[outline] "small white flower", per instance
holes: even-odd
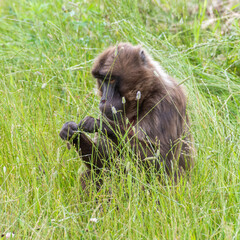
[[[4,165],[3,169],[4,175],[6,172],[6,167]]]
[[[115,107],[113,105],[112,107],[111,110],[112,108],[112,113],[115,114],[117,113],[117,111]]]
[[[98,219],[96,218],[90,218],[90,222],[92,222],[97,223],[98,221]]]
[[[154,70],[153,72],[156,77],[160,77],[159,76],[158,72]]]
[[[51,39],[53,39],[53,36],[51,34],[47,34],[47,36]]]
[[[132,128],[134,135],[136,133],[136,129],[134,125]]]
[[[69,11],[69,15],[72,17],[75,15],[75,11],[73,9],[70,13]]]
[[[47,85],[47,83],[43,83],[41,88],[44,89]]]
[[[126,101],[125,97],[122,97],[122,104],[125,104],[126,102]]]
[[[38,71],[37,71],[33,74],[42,75],[42,73]]]
[[[128,173],[131,167],[131,165],[129,161],[128,161],[126,165],[126,170]]]
[[[14,233],[12,233],[8,232],[7,234],[6,232],[6,238],[14,237]]]
[[[138,100],[141,99],[141,92],[139,90],[136,95],[136,99]]]
[[[98,91],[100,91],[95,87],[94,89],[93,87],[94,94],[97,95],[98,95]]]

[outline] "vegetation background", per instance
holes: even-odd
[[[0,237],[5,238],[13,235],[17,239],[240,239],[240,170],[239,165],[240,147],[240,5],[238,1],[136,0],[83,0],[79,1],[51,0],[1,0],[0,5],[0,209]],[[153,177],[149,184],[145,179],[144,172],[139,171],[130,156],[122,164],[130,169],[127,175],[111,169],[100,192],[93,191],[86,200],[79,185],[79,177],[83,169],[80,159],[74,149],[67,150],[66,145],[58,136],[63,123],[69,120],[78,122],[87,115],[98,116],[98,98],[95,94],[95,83],[90,73],[91,67],[94,57],[107,47],[121,41],[125,41],[144,46],[167,71],[179,81],[185,80],[189,103],[188,110],[192,120],[192,132],[195,139],[196,151],[196,164],[189,182],[184,180],[175,187],[170,183],[163,186]],[[113,190],[109,196],[109,186]]]

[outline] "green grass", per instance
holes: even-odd
[[[233,13],[239,13],[239,4],[232,5],[227,19],[219,9],[214,11],[215,20],[207,26],[202,27],[211,17],[209,13],[210,3],[206,1],[167,1],[137,0],[71,1],[49,0],[0,1],[0,175],[0,235],[15,232],[15,239],[240,239],[240,69],[240,20]],[[73,148],[69,151],[58,135],[63,123],[70,120],[78,122],[88,115],[99,116],[98,103],[99,99],[95,94],[95,83],[90,73],[91,67],[94,57],[110,45],[121,41],[126,41],[136,44],[142,44],[160,63],[170,75],[174,76],[179,82],[186,79],[184,84],[188,93],[189,104],[188,109],[191,119],[196,148],[196,164],[189,181],[184,180],[175,187],[171,183],[163,185],[156,180],[154,174],[148,185],[144,172],[135,167],[134,161],[129,154],[121,165],[129,167],[128,175],[111,169],[100,192],[93,190],[90,197],[81,192],[79,177],[84,168],[77,154]],[[98,223],[92,222],[90,218],[98,218]],[[232,17],[233,19],[228,25],[226,21]],[[112,194],[108,194],[111,186]]]

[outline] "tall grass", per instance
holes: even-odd
[[[47,1],[10,0],[1,2],[0,31],[0,172],[0,234],[14,233],[16,239],[209,239],[240,239],[240,183],[239,179],[240,137],[240,67],[239,63],[240,41],[239,17],[235,16],[230,25],[226,25],[226,19],[216,13],[216,20],[206,27],[202,27],[210,17],[208,11],[211,2],[166,1],[140,1],[118,0],[68,2],[59,0]],[[58,135],[63,123],[70,120],[78,122],[88,115],[99,117],[98,100],[94,89],[95,83],[90,74],[93,58],[106,47],[121,41],[128,41],[134,44],[142,44],[169,73],[185,85],[189,100],[188,109],[191,119],[196,148],[196,163],[189,182],[185,180],[176,186],[159,184],[154,175],[148,183],[144,172],[138,169],[130,152],[126,151],[124,161],[116,158],[122,165],[127,166],[128,175],[112,168],[106,176],[103,188],[98,192],[93,188],[88,197],[81,190],[79,178],[85,168],[73,148],[69,151]],[[228,12],[239,13],[239,4],[235,3]]]

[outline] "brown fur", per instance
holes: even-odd
[[[101,100],[100,105],[103,104],[101,110],[106,116],[102,129],[107,134],[109,139],[114,143],[118,145],[118,139],[114,131],[120,126],[120,132],[124,135],[126,130],[125,121],[128,117],[131,127],[135,127],[135,135],[131,129],[128,134],[131,144],[135,149],[136,139],[140,147],[137,152],[146,166],[150,166],[153,162],[157,172],[163,167],[170,176],[173,173],[175,180],[184,172],[192,167],[193,163],[189,129],[189,122],[186,110],[186,96],[181,86],[179,86],[173,78],[164,73],[154,60],[139,46],[133,46],[128,43],[122,43],[115,47],[110,47],[97,57],[93,66],[92,73],[97,80],[101,96],[102,90],[101,85],[104,81],[103,77],[107,77],[111,80],[116,80],[116,85],[114,95],[112,100]],[[92,167],[97,167],[97,171],[103,167],[102,159],[108,157],[106,146],[106,139],[102,141],[102,144],[90,143],[85,134],[81,133],[73,140],[73,144],[81,151],[81,155],[89,168]],[[87,132],[96,132],[100,127],[100,120],[88,117],[72,128],[74,133],[77,127]],[[118,106],[117,110],[121,113],[121,118],[118,118],[119,124],[109,119],[109,109],[112,105]],[[71,138],[69,123],[65,123],[60,135],[63,139],[67,140]],[[87,154],[92,154],[92,148],[96,150],[93,152],[95,160],[83,156]],[[119,103],[124,96],[126,100],[124,108]],[[141,94],[141,98],[137,102],[136,97],[138,90]],[[160,151],[160,156],[156,155],[158,148]]]

